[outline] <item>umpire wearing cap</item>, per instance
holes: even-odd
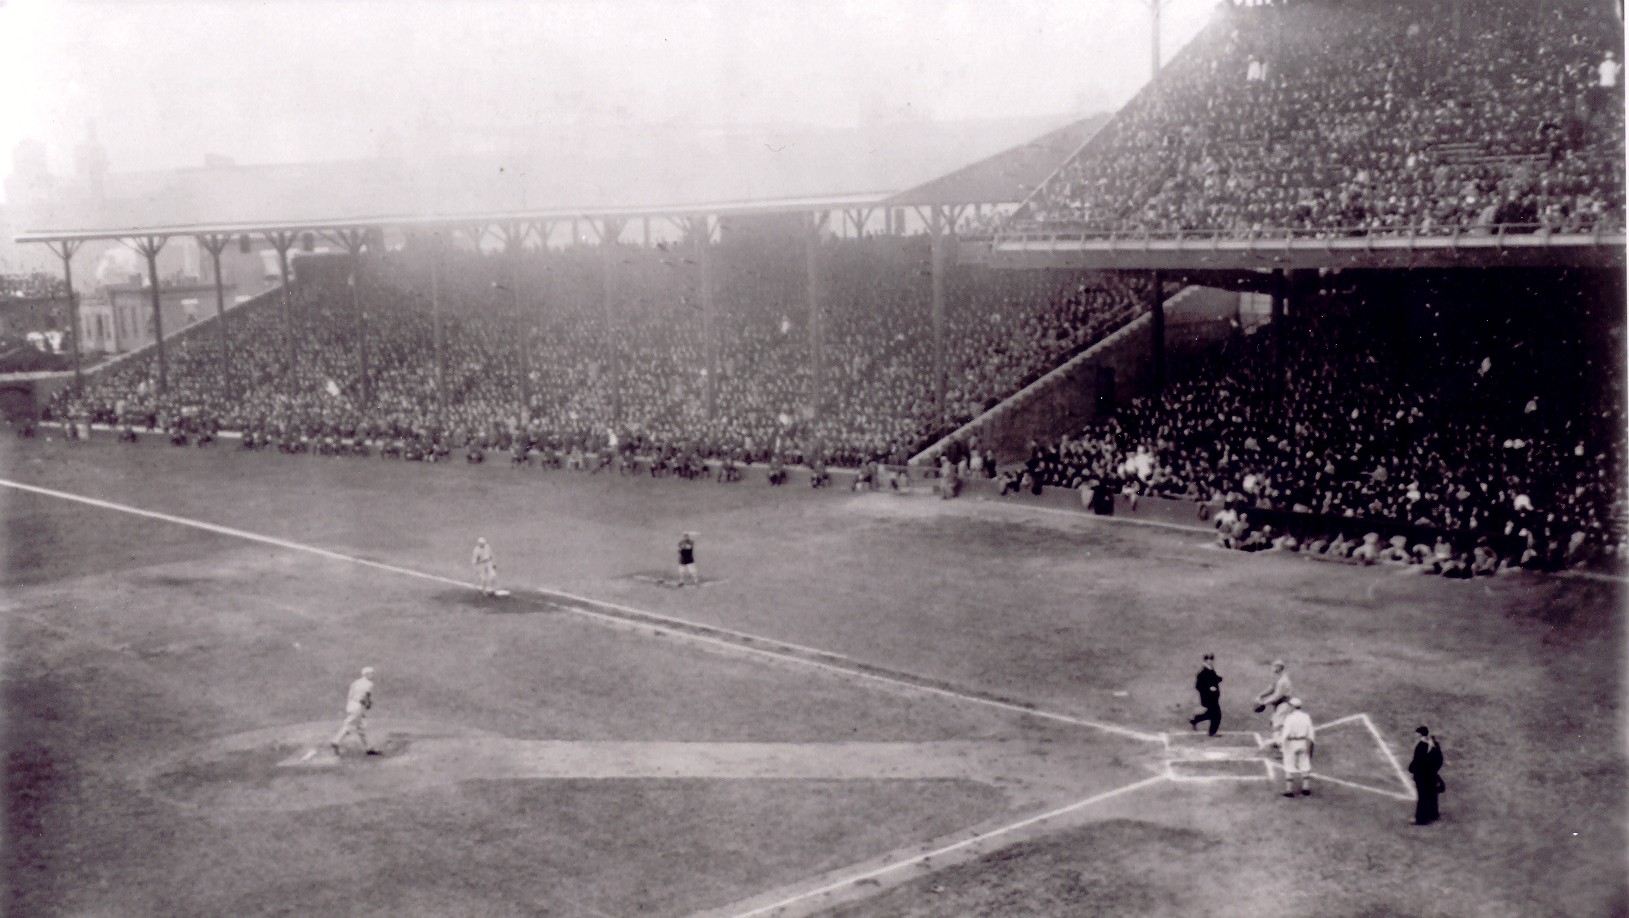
[[[1209,721],[1208,736],[1215,736],[1219,729],[1222,718],[1220,706],[1220,685],[1223,679],[1215,670],[1215,654],[1207,653],[1202,657],[1203,665],[1197,676],[1195,685],[1203,711],[1190,719],[1190,728],[1197,731],[1197,723]]]

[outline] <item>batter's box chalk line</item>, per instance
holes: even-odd
[[[1265,767],[1260,751],[1261,739],[1255,732],[1221,731],[1213,737],[1203,733],[1162,733],[1161,738],[1165,747],[1165,776],[1175,782],[1201,782],[1235,780],[1265,780],[1273,777],[1270,768]]]

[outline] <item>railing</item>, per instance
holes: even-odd
[[[1549,224],[1534,223],[1398,228],[1351,227],[1337,228],[1287,228],[1254,230],[1242,234],[1222,229],[1196,230],[1191,229],[1124,231],[1094,229],[1081,224],[1060,223],[1035,225],[994,234],[993,244],[998,250],[1009,247],[1031,251],[1038,244],[1071,248],[1089,247],[1129,251],[1146,250],[1156,245],[1161,248],[1228,247],[1315,247],[1315,243],[1344,248],[1382,243],[1389,247],[1439,246],[1445,241],[1453,245],[1471,239],[1476,246],[1519,240],[1522,246],[1537,244],[1624,246],[1624,227],[1600,221],[1588,230],[1564,232]]]

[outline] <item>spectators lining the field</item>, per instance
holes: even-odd
[[[1602,86],[1604,57],[1622,42],[1622,27],[1593,0],[1418,2],[1414,0],[1298,0],[1286,3],[1227,8],[1021,210],[1017,225],[1066,224],[1119,233],[1206,231],[1241,237],[1288,230],[1315,235],[1356,234],[1402,235],[1484,231],[1494,224],[1541,224],[1552,231],[1579,232],[1623,227],[1623,100],[1621,83]]]
[[[1501,554],[1551,566],[1578,560],[1585,551],[1615,553],[1624,546],[1624,383],[1619,360],[1622,325],[1601,320],[1610,303],[1585,320],[1529,308],[1531,302],[1569,299],[1565,283],[1536,293],[1533,301],[1512,302],[1499,285],[1512,283],[1509,272],[1488,272],[1477,290],[1457,284],[1411,289],[1420,280],[1399,278],[1397,290],[1371,290],[1364,298],[1328,296],[1291,324],[1285,347],[1285,382],[1278,384],[1269,334],[1256,335],[1192,379],[1170,387],[1160,399],[1136,399],[1107,420],[1038,453],[1033,462],[1048,485],[1099,487],[1200,501],[1244,514],[1266,510],[1281,530],[1246,546],[1254,527],[1231,520],[1222,537],[1228,547],[1289,547],[1281,522],[1294,519],[1302,543],[1332,544],[1336,520],[1373,525],[1389,538],[1399,530],[1448,532],[1465,539],[1487,538]]]

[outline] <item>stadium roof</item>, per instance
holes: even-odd
[[[970,161],[1022,143],[1057,124],[1056,117],[944,123],[911,122],[840,131],[774,128],[703,131],[648,127],[546,138],[524,154],[423,157],[292,165],[226,165],[159,173],[108,175],[104,203],[94,207],[85,194],[57,200],[49,212],[32,214],[20,241],[437,223],[791,211],[877,206],[899,189],[918,185]],[[1054,138],[1081,121],[1034,141],[1049,150]],[[1017,154],[1026,163],[1038,154]]]
[[[1069,124],[1027,143],[1011,148],[891,197],[885,202],[888,206],[1016,203],[1027,198],[1033,189],[1054,172],[1110,119],[1107,114],[1098,114]]]

